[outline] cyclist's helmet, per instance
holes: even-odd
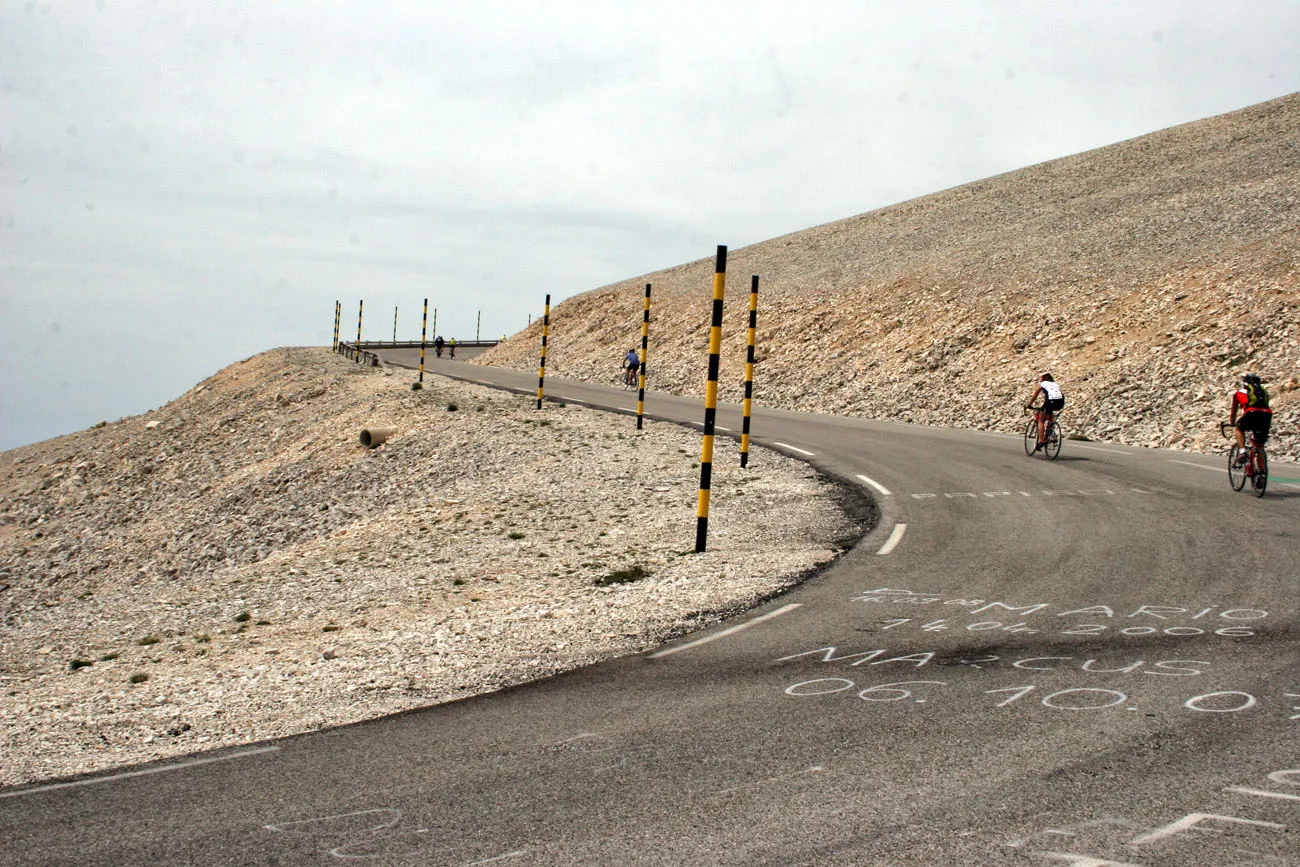
[[[1243,381],[1248,384],[1258,385],[1262,383],[1261,377],[1257,374],[1251,373],[1243,375]]]

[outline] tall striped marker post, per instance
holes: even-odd
[[[361,354],[360,345],[362,337],[362,329],[363,299],[359,301],[358,322],[358,327],[356,343],[356,362],[361,363]]]
[[[753,380],[754,376],[757,310],[759,275],[752,275],[747,342],[747,350],[743,407],[743,416],[740,464],[741,468],[747,467],[749,454]]]
[[[398,308],[396,305],[394,309],[393,332],[393,342],[395,346],[397,339]]]
[[[650,318],[651,296],[651,284],[647,283],[645,287],[639,378],[639,386],[637,410],[637,430],[643,429],[643,424],[648,347],[648,334]]]
[[[701,475],[697,518],[696,553],[701,553],[706,550],[711,481],[720,357],[723,304],[725,292],[726,246],[720,244],[717,248],[712,311],[712,322],[710,332],[708,378],[706,390],[704,430],[701,462]]]
[[[333,351],[337,354],[339,347],[339,342],[341,319],[341,301],[336,300],[334,319],[333,344]]]
[[[481,309],[478,313],[476,321],[476,336],[475,341],[476,343],[480,342],[481,318]]]
[[[544,383],[549,327],[550,294],[546,294],[543,324],[538,387],[537,409],[541,410],[543,402]]]
[[[425,355],[427,339],[428,309],[428,303],[427,298],[424,298],[421,339],[420,365],[419,372],[419,382],[422,383],[424,378]]]
[[[437,319],[438,313],[437,308],[435,308],[433,317],[432,332],[434,335],[435,343],[437,338],[438,333],[437,326]]]

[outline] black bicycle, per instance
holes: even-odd
[[[1024,437],[1024,447],[1027,455],[1032,456],[1040,452],[1049,460],[1055,460],[1059,455],[1061,448],[1063,437],[1060,426],[1054,417],[1046,421],[1044,429],[1045,438],[1041,448],[1038,447],[1038,427],[1039,421],[1045,411],[1042,406],[1028,405],[1025,410],[1031,410],[1034,414],[1026,429]]]
[[[1246,447],[1244,457],[1241,448],[1235,441],[1231,446],[1228,455],[1228,471],[1230,484],[1234,491],[1241,491],[1249,478],[1255,496],[1262,497],[1267,487],[1268,473],[1267,457],[1263,443],[1258,442],[1255,431],[1246,431]],[[1226,422],[1220,424],[1221,434],[1229,438],[1234,438],[1235,426]]]

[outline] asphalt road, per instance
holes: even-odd
[[[1027,458],[1017,437],[763,410],[754,417],[755,441],[800,457],[877,499],[879,525],[824,573],[760,609],[661,649],[500,693],[327,732],[44,787],[0,791],[0,864],[403,865],[1261,865],[1300,865],[1300,641],[1297,634],[1299,467],[1278,464],[1264,499],[1231,492],[1219,458],[1070,441],[1057,462]],[[547,396],[629,410],[636,406],[632,392],[548,379]],[[427,359],[425,369],[535,392],[536,376]],[[698,423],[700,402],[651,393],[646,410],[655,417]],[[718,424],[739,431],[738,408],[722,407]]]

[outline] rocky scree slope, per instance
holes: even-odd
[[[433,377],[413,392],[414,373],[363,368],[323,349],[274,350],[231,366],[157,411],[0,454],[0,785],[9,785],[308,731],[471,695],[654,646],[780,591],[831,558],[863,529],[840,508],[843,493],[794,460],[763,450],[742,473],[734,443],[718,443],[709,552],[693,554],[699,435],[654,422],[639,434],[626,417],[552,404],[539,413],[530,399]],[[362,427],[396,426],[396,436],[372,452],[356,444]]]
[[[1264,377],[1277,409],[1271,451],[1276,458],[1300,459],[1296,388],[1300,369],[1300,94],[995,177],[729,252],[721,400],[742,398],[750,274],[761,275],[755,398],[767,406],[1019,433],[1024,423],[1021,411],[1041,371],[1051,370],[1067,391],[1068,407],[1061,420],[1068,434],[1129,444],[1208,451],[1224,450],[1218,429],[1237,377],[1252,369]],[[681,394],[703,394],[714,267],[711,257],[580,294],[552,308],[547,372],[588,381],[612,381],[627,348],[639,345],[645,283],[653,284],[649,387]],[[535,370],[541,323],[534,324],[475,361]]]

